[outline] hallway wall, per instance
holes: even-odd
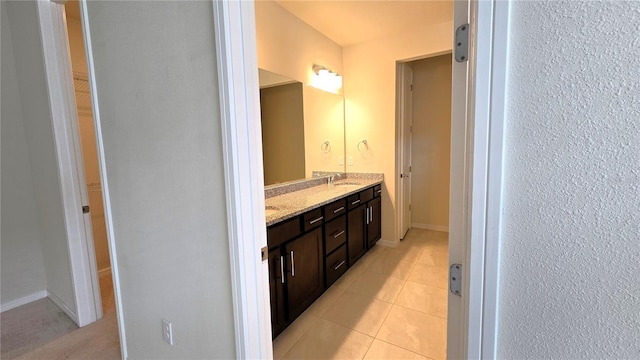
[[[129,359],[186,359],[235,358],[235,341],[226,204],[218,82],[212,1],[168,2],[90,2],[88,6],[88,20],[90,28],[106,168],[105,183],[109,191],[118,268],[126,342]],[[174,346],[163,341],[161,327],[162,317],[173,323]]]
[[[412,110],[413,118],[411,175],[412,187],[412,212],[412,227],[427,228],[434,230],[444,231],[448,230],[449,220],[450,156],[451,149],[451,127],[452,59],[451,54],[448,54],[411,62],[413,73],[413,91]]]
[[[7,2],[0,2],[2,19],[1,24],[1,96],[1,162],[1,222],[0,249],[1,257],[0,308],[4,311],[22,303],[43,296],[46,290],[46,283],[40,231],[29,154],[29,148],[26,137],[18,80],[7,8]]]
[[[10,30],[23,123],[30,168],[38,225],[41,237],[40,241],[46,281],[46,289],[54,301],[72,315],[76,312],[75,296],[72,281],[69,254],[60,187],[60,183],[45,76],[40,35],[35,1],[6,2],[6,10]],[[39,255],[26,252],[19,255],[29,259],[37,259]],[[14,209],[10,208],[8,213],[3,212],[2,217],[10,215]],[[32,245],[29,251],[36,251]]]

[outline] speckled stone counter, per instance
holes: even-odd
[[[326,177],[314,178],[307,180],[265,189],[266,221],[266,226],[270,226],[298,215],[322,206],[338,199],[342,198],[383,182],[383,174],[348,173],[342,175],[340,180],[336,180],[333,185],[328,185]]]

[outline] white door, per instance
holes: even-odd
[[[413,72],[408,62],[401,65],[402,73],[402,93],[401,132],[401,163],[399,184],[401,193],[401,218],[400,239],[403,239],[411,226],[411,143],[412,109],[412,94]]]

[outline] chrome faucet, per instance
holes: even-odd
[[[340,178],[342,175],[339,173],[335,173],[337,174],[331,175],[328,178],[328,183],[329,185],[333,185],[334,182],[336,177]]]

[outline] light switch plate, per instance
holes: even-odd
[[[172,330],[172,323],[167,320],[163,318],[162,319],[162,328],[163,340],[172,346],[174,345],[173,341]]]

